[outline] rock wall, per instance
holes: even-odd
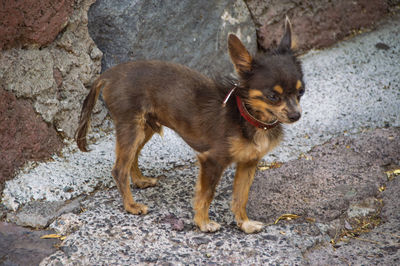
[[[76,1],[74,10],[63,30],[50,45],[38,48],[28,49],[12,49],[4,51],[0,59],[0,75],[1,81],[0,86],[13,93],[19,98],[29,99],[32,103],[35,111],[43,117],[44,121],[55,126],[56,130],[69,138],[73,137],[79,115],[82,97],[87,94],[87,88],[100,71],[100,62],[102,54],[91,39],[87,30],[87,10],[94,0]]]
[[[13,9],[5,4],[7,9],[3,9],[0,13],[9,12],[9,16],[2,20],[0,29],[4,30],[4,25],[8,25],[7,32],[15,32],[13,40],[10,36],[0,40],[2,48],[13,47],[2,51],[0,57],[0,87],[1,95],[0,102],[1,140],[0,181],[11,177],[15,170],[26,161],[46,158],[51,154],[60,149],[63,137],[72,138],[77,124],[82,102],[91,83],[101,70],[101,60],[102,54],[88,34],[87,25],[87,12],[90,6],[96,0],[61,1],[57,3],[50,1],[32,1],[42,3],[41,7],[37,8],[29,1],[18,2],[18,6]],[[94,121],[94,126],[102,123],[107,113],[100,103]],[[29,6],[32,6],[32,11],[41,14],[36,25],[34,20],[27,21]],[[8,22],[8,18],[13,18],[17,22]],[[55,23],[50,29],[45,26]],[[28,29],[19,31],[19,27]],[[26,16],[18,16],[21,12]],[[22,6],[26,9],[21,11]]]
[[[230,32],[237,34],[251,51],[255,52],[257,47],[255,27],[248,10],[243,0],[187,1],[175,0],[169,1],[157,0],[132,2],[131,0],[123,0],[116,2],[105,0],[98,0],[89,10],[89,32],[98,46],[104,52],[103,63],[103,70],[119,63],[131,60],[148,59],[157,59],[177,62],[188,66],[210,75],[217,73],[229,74],[233,69],[227,53],[227,36]]]
[[[0,22],[0,50],[16,47],[21,47],[34,46],[39,47],[51,43],[57,36],[60,31],[68,23],[68,19],[74,9],[74,0],[43,0],[39,1],[35,0],[25,0],[23,1],[1,1],[0,6],[0,18],[2,18]]]
[[[25,100],[18,100],[13,93],[6,91],[0,87],[0,191],[2,191],[2,182],[12,177],[15,170],[28,160],[39,160],[47,158],[50,154],[57,151],[62,146],[62,142],[55,132],[54,128],[50,127],[44,122],[40,116],[36,115],[29,101]]]
[[[380,19],[399,7],[400,0],[353,0],[355,1],[341,0],[334,1],[328,0],[313,0],[309,1],[295,0],[247,0],[246,2],[257,26],[258,34],[258,42],[261,47],[266,48],[278,41],[283,32],[283,22],[286,15],[290,18],[293,26],[297,48],[303,51],[315,48],[322,48],[327,47],[341,40],[350,35],[356,34],[365,29],[373,28]]]

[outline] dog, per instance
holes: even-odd
[[[248,219],[246,211],[249,191],[259,162],[265,155],[279,144],[283,137],[282,123],[289,124],[299,120],[301,114],[300,99],[305,90],[301,65],[292,50],[292,31],[290,21],[286,18],[285,31],[279,45],[253,57],[247,50],[238,37],[233,34],[228,35],[228,51],[238,77],[237,81],[227,78],[217,78],[211,79],[196,71],[178,64],[159,61],[141,61],[122,63],[107,70],[96,79],[84,101],[76,136],[77,145],[81,151],[87,151],[86,137],[89,127],[91,114],[102,89],[105,102],[115,126],[116,138],[116,159],[112,174],[123,200],[124,209],[131,214],[147,214],[148,207],[134,201],[130,187],[130,179],[139,189],[157,185],[157,179],[143,176],[138,166],[139,152],[155,133],[161,133],[163,125],[173,130],[190,146],[197,152],[200,169],[194,199],[194,222],[202,232],[214,232],[220,229],[220,224],[209,219],[209,208],[222,173],[231,163],[237,163],[233,186],[232,210],[239,228],[246,233],[255,233],[262,229],[264,223]]]

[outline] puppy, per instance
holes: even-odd
[[[232,209],[238,226],[246,233],[253,233],[262,230],[263,223],[249,219],[246,212],[249,189],[252,183],[258,162],[270,151],[279,144],[283,136],[282,123],[289,124],[299,120],[301,113],[299,102],[304,92],[303,76],[301,66],[291,50],[291,26],[288,18],[285,22],[285,32],[277,48],[270,49],[253,57],[237,37],[231,33],[228,37],[228,49],[231,60],[239,77],[238,81],[227,79],[211,79],[194,70],[178,64],[158,61],[140,61],[123,63],[105,71],[94,83],[84,102],[76,135],[77,146],[83,151],[87,151],[86,137],[92,111],[102,88],[103,97],[115,125],[116,135],[116,161],[111,173],[122,196],[124,209],[133,214],[147,214],[148,207],[134,201],[130,187],[130,181],[140,188],[156,186],[156,179],[143,176],[138,166],[139,152],[155,133],[161,133],[163,125],[177,132],[197,153],[200,166],[194,201],[194,221],[202,232],[213,232],[220,229],[220,225],[209,218],[209,207],[214,195],[215,189],[224,170],[232,163],[236,163],[236,170],[233,187]]]

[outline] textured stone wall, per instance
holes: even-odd
[[[341,40],[350,35],[357,33],[361,30],[373,28],[380,19],[399,7],[400,0],[356,0],[352,1],[344,0],[312,0],[308,1],[298,0],[247,0],[246,2],[256,24],[258,33],[258,41],[260,46],[266,48],[278,41],[283,31],[283,22],[286,15],[290,18],[293,26],[297,44],[297,48],[303,51],[313,48],[323,48],[331,45]]]
[[[10,3],[6,10],[3,2],[1,12],[15,13],[17,18],[19,13],[26,14],[16,22],[7,22],[8,17],[2,19],[1,26],[8,25],[7,32],[15,32],[13,40],[11,35],[7,38],[2,37],[1,42],[3,49],[0,55],[0,88],[2,97],[0,99],[0,119],[1,123],[0,132],[1,138],[0,181],[12,176],[15,170],[26,161],[46,158],[51,154],[60,149],[63,137],[72,138],[77,124],[83,98],[87,95],[88,88],[101,69],[101,61],[102,53],[90,38],[87,27],[88,20],[87,13],[90,6],[95,0],[79,0],[75,1],[50,1],[37,8],[32,4],[40,1],[16,1],[14,8]],[[100,103],[95,114],[94,126],[101,124],[107,113]],[[32,20],[35,16],[27,20],[30,10],[41,17],[36,20]]]
[[[34,46],[39,47],[51,43],[57,36],[60,31],[68,23],[68,19],[74,9],[74,0],[26,0],[20,1],[12,0],[0,1],[0,50],[15,47],[21,47]]]
[[[13,93],[19,98],[29,99],[37,113],[41,115],[44,121],[54,126],[58,132],[67,137],[72,138],[78,119],[82,99],[94,78],[100,71],[100,62],[102,54],[89,36],[87,28],[87,10],[94,0],[76,1],[74,10],[63,30],[51,44],[39,48],[23,49],[12,49],[3,51],[0,60],[0,86]]]
[[[61,139],[57,135],[53,127],[47,125],[40,116],[35,113],[29,101],[25,100],[18,100],[13,93],[4,90],[0,87],[0,176],[0,192],[2,181],[12,177],[15,170],[28,160],[39,160],[47,158],[50,154],[59,150],[62,145]]]
[[[161,0],[137,1],[133,5],[131,0],[123,0],[116,2],[105,0],[99,0],[89,9],[89,32],[98,46],[104,52],[103,63],[103,70],[119,63],[131,60],[148,59],[154,59],[178,62],[209,75],[221,74],[226,75],[234,71],[227,52],[227,37],[229,33],[235,33],[244,43],[250,51],[255,52],[257,48],[256,34],[255,27],[248,9],[243,0],[186,1],[176,0],[165,1]]]

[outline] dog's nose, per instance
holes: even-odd
[[[292,122],[294,122],[300,119],[301,115],[300,112],[291,112],[293,113],[289,113],[288,116],[289,120]]]

